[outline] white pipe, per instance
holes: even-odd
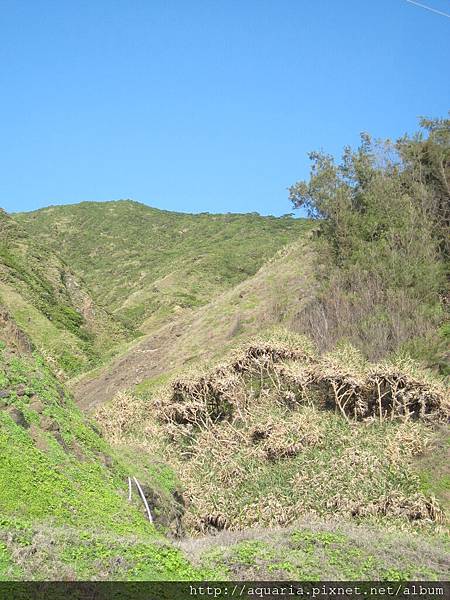
[[[153,519],[147,501],[140,485],[136,477],[132,477],[138,489],[145,506],[150,523],[153,523]]]

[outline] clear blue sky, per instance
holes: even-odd
[[[0,106],[1,148],[0,205],[10,211],[29,210],[51,204],[129,198],[161,208],[184,211],[290,213],[286,188],[309,173],[308,151],[322,148],[336,155],[345,143],[356,144],[361,130],[392,138],[415,129],[418,115],[445,116],[450,106],[450,19],[400,0],[0,0]],[[450,14],[450,0],[420,0],[425,4]]]

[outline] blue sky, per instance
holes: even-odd
[[[322,148],[336,155],[346,143],[356,144],[361,131],[392,138],[415,130],[418,115],[445,116],[450,106],[450,19],[400,0],[7,0],[0,0],[0,124],[2,139],[0,154],[0,204],[9,211],[30,210],[51,204],[129,198],[161,208],[191,212],[256,212],[279,215],[291,211],[286,187],[309,174],[308,151]],[[450,14],[450,0],[422,0],[426,4]]]

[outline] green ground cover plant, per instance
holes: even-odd
[[[2,393],[0,404],[0,511],[0,576],[1,580],[20,579],[103,579],[177,579],[201,577],[178,550],[172,547],[164,536],[167,526],[159,523],[158,514],[165,512],[165,503],[174,502],[172,496],[177,486],[176,477],[163,466],[139,459],[126,452],[122,455],[111,448],[92,421],[84,416],[74,403],[66,389],[58,382],[39,354],[22,354],[2,342],[0,353],[0,386]],[[134,474],[154,493],[158,503],[154,509],[156,526],[147,522],[141,500],[134,494],[132,501],[128,501],[127,477]]]

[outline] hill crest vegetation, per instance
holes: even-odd
[[[85,202],[80,204],[52,207],[28,213],[17,214],[13,217],[35,238],[54,248],[88,284],[96,301],[127,321],[134,327],[149,331],[177,316],[180,312],[201,307],[222,292],[233,287],[253,274],[282,247],[298,238],[309,225],[303,219],[264,217],[257,214],[188,214],[158,210],[130,200],[103,203]]]
[[[69,378],[84,370],[92,369],[116,344],[133,338],[133,331],[95,302],[84,282],[58,254],[39,242],[8,214],[0,210],[0,301],[9,315],[28,336],[31,341],[47,359],[60,378]]]

